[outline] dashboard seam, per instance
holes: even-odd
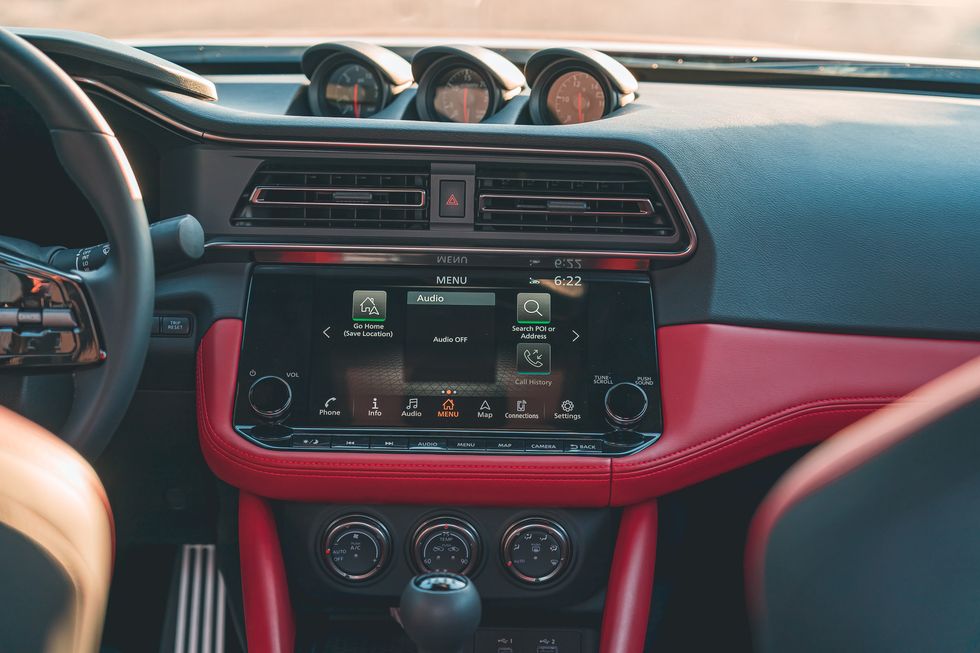
[[[694,455],[687,457],[672,464],[660,465],[643,469],[636,469],[629,472],[621,472],[618,477],[623,480],[639,480],[691,465],[705,457],[750,438],[754,438],[773,429],[784,425],[790,422],[807,418],[816,415],[823,415],[853,413],[870,414],[888,405],[887,402],[879,405],[862,407],[856,406],[848,408],[841,407],[817,412],[800,413],[792,416],[785,420],[776,421],[748,433],[738,438],[730,438],[719,445],[708,450],[697,451]],[[614,468],[614,478],[618,475]]]
[[[884,406],[900,398],[899,394],[864,397],[835,397],[804,402],[784,408],[740,425],[721,434],[666,454],[647,460],[622,463],[616,466],[623,468],[666,467],[670,465],[658,465],[658,463],[680,457],[684,454],[706,448],[715,443],[728,439],[733,439],[747,434],[753,435],[759,430],[765,430],[772,426],[816,414],[828,414],[828,410],[850,405],[855,407],[863,402],[876,408]],[[668,433],[665,427],[664,434]]]

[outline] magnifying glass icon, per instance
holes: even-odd
[[[544,317],[540,310],[540,304],[537,300],[533,299],[527,299],[523,304],[523,309],[525,313],[530,314],[535,314],[539,316]]]

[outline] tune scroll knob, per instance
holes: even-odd
[[[607,390],[604,401],[606,414],[610,423],[616,427],[623,428],[628,428],[640,422],[646,414],[648,407],[648,399],[645,391],[635,383],[627,382],[622,382],[613,385]]]
[[[248,401],[253,412],[260,417],[266,419],[274,419],[284,416],[292,405],[292,390],[288,382],[277,376],[263,376],[252,383],[248,393]]]

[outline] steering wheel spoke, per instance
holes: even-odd
[[[32,368],[75,367],[95,364],[104,358],[97,325],[90,304],[85,279],[80,275],[63,273],[32,260],[0,252],[0,368],[26,370]],[[99,287],[98,280],[93,277],[93,290]]]

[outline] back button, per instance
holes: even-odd
[[[565,451],[571,453],[603,453],[603,445],[602,441],[596,440],[569,440],[565,442]]]

